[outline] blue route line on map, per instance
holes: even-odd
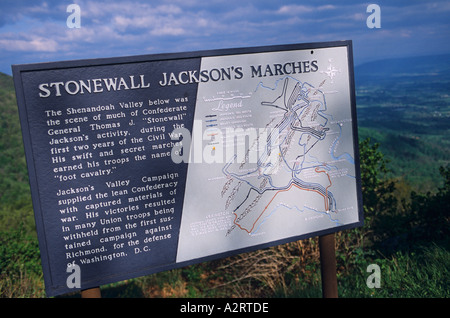
[[[337,143],[340,139],[342,136],[342,126],[338,124],[339,128],[339,135],[333,143],[331,149],[332,147],[331,153],[331,157],[335,160],[339,160],[342,158],[343,158],[353,165],[355,164],[354,159],[351,155],[346,152],[345,152],[341,155],[337,157],[334,154]]]

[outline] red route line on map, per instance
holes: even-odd
[[[329,174],[324,170],[320,171],[319,170],[318,171],[319,167],[316,167],[315,170],[318,173],[325,173],[327,176],[329,181],[329,185],[326,188],[326,195],[324,196],[325,206],[325,211],[329,211],[329,203],[327,199],[328,195],[328,189],[332,184]]]
[[[325,211],[326,209],[327,212],[329,207],[327,198],[328,196],[328,189],[332,184],[329,174],[324,170],[317,170],[320,168],[316,166],[315,171],[318,173],[324,173],[328,176],[329,184],[326,188],[326,192],[325,196],[321,193],[319,191],[306,188],[303,188],[295,184],[291,184],[289,188],[282,190],[277,191],[269,202],[265,207],[253,224],[251,229],[249,230],[248,230],[237,223],[235,222],[238,216],[234,211],[235,217],[233,223],[239,227],[240,229],[245,231],[250,234],[253,230],[256,224],[260,218],[264,213],[268,207],[279,193],[281,192],[288,191],[294,186],[300,189],[301,190],[312,191],[317,193],[324,197]]]

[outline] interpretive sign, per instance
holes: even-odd
[[[12,66],[16,89],[47,294],[51,296],[92,287],[314,236],[327,234],[361,225],[363,220],[361,197],[351,41],[334,42],[248,48],[20,65]]]

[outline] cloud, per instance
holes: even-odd
[[[138,0],[117,1],[72,0],[68,2],[53,0],[28,1],[24,0],[0,0],[0,59],[18,59],[25,56],[38,62],[44,54],[50,60],[115,56],[151,53],[198,50],[231,47],[237,47],[353,39],[355,44],[355,57],[364,55],[366,59],[379,54],[403,54],[404,48],[417,48],[422,51],[432,47],[450,53],[450,44],[445,38],[449,33],[449,18],[450,4],[446,1],[380,1],[382,28],[378,30],[368,29],[366,25],[368,2],[350,1],[332,1],[322,0],[301,4],[293,0],[250,0],[246,1],[238,0],[166,0],[162,2]],[[69,29],[66,25],[67,16],[66,8],[69,3],[77,3],[81,9],[81,29]],[[439,41],[440,45],[429,46],[427,42]]]
[[[314,12],[319,12],[329,10],[333,10],[337,8],[335,5],[331,5],[327,4],[329,5],[314,6],[298,5],[285,5],[279,8],[277,12],[279,14],[297,15],[302,14],[306,14]]]
[[[7,51],[26,52],[54,52],[58,51],[58,44],[55,40],[41,37],[26,39],[0,39],[0,48]]]
[[[296,15],[300,14],[309,13],[313,11],[314,9],[315,8],[311,6],[299,5],[284,5],[278,9],[277,13],[282,14]]]
[[[138,33],[144,36],[179,36],[188,34],[192,34],[202,28],[213,25],[211,21],[202,16],[202,14],[194,11],[185,11],[182,7],[173,4],[151,5],[146,3],[134,2],[122,2],[118,3],[104,2],[89,2],[83,10],[83,15],[86,22],[85,26],[95,28],[99,25],[104,24],[110,25],[113,32],[132,35]]]
[[[182,35],[186,33],[185,29],[184,29],[180,27],[173,27],[169,25],[165,25],[165,26],[158,28],[155,29],[150,32],[152,35],[163,36],[165,35],[178,36]]]

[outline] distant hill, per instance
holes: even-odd
[[[441,179],[438,170],[440,166],[447,166],[450,162],[450,54],[444,55],[383,60],[368,63],[355,67],[355,76],[357,101],[358,125],[361,138],[370,137],[372,141],[380,143],[380,149],[391,161],[390,167],[396,176],[402,176],[416,188],[422,190],[435,190]]]
[[[369,81],[396,81],[400,79],[412,78],[421,79],[450,79],[450,54],[444,54],[446,55],[427,56],[403,58],[391,59],[369,62],[355,67],[355,72],[356,84],[364,84]]]

